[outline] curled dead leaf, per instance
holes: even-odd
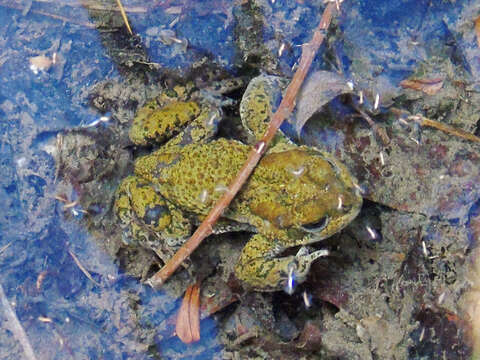
[[[400,82],[400,86],[402,87],[424,92],[428,95],[433,95],[437,93],[441,89],[443,85],[443,79],[439,78],[431,79],[418,79],[412,78],[414,79],[407,79]]]
[[[309,76],[305,81],[297,97],[295,116],[293,118],[292,116],[296,131],[299,135],[303,127],[313,114],[321,110],[322,107],[340,94],[351,92],[351,89],[348,85],[346,78],[339,74],[334,72],[324,71],[317,71]]]
[[[480,49],[480,16],[476,18],[475,23],[475,31],[477,40],[477,44]]]
[[[176,334],[183,343],[189,344],[200,340],[200,287],[199,283],[189,286],[186,291],[177,317],[176,326]]]

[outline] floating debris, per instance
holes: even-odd
[[[424,338],[425,332],[425,327],[422,327],[422,330],[420,334],[419,341],[420,342],[422,342]]]
[[[422,241],[422,250],[425,257],[428,257],[428,252],[425,241]]]
[[[297,169],[295,169],[291,170],[291,172],[294,176],[298,177],[302,175],[304,173],[305,169],[306,168],[302,166]]]
[[[228,187],[224,185],[217,185],[214,189],[215,192],[224,192],[228,191]]]
[[[46,57],[48,56],[43,55],[32,57],[29,59],[30,65],[30,70],[36,75],[40,72],[47,72],[50,68],[51,66],[55,64],[56,60],[56,54],[53,54],[52,58]]]
[[[7,249],[11,246],[12,242],[10,242],[1,248],[0,249],[0,254],[1,254]]]
[[[295,282],[296,276],[295,272],[296,266],[293,264],[289,264],[288,271],[289,269],[287,283],[284,289],[284,290],[287,294],[292,295],[294,291],[296,284],[296,280]]]
[[[88,279],[94,283],[95,285],[100,286],[100,283],[99,283],[93,279],[93,278],[89,272],[82,264],[75,254],[70,250],[68,250],[68,252],[73,259],[76,264],[79,268],[85,275]]]
[[[208,192],[205,188],[204,191],[203,189],[199,196],[199,199],[201,203],[205,203],[208,198]]]
[[[370,236],[372,240],[374,240],[378,238],[378,234],[377,234],[376,230],[375,230],[371,227],[367,225],[366,228],[366,229]]]
[[[50,318],[45,316],[39,316],[38,319],[40,322],[47,323],[51,323],[54,321]]]
[[[374,108],[374,110],[377,110],[379,107],[380,99],[380,95],[377,93],[375,97]]]
[[[338,201],[337,210],[341,210],[343,206],[343,198],[342,196],[338,196]]]
[[[265,147],[265,142],[263,141],[258,142],[255,146],[255,149],[256,153],[261,154],[263,150]]]
[[[382,166],[385,166],[385,161],[383,153],[383,151],[380,151],[379,156],[380,154],[380,162]]]
[[[38,275],[36,283],[36,288],[39,292],[40,291],[43,283],[45,279],[48,272],[44,270]]]
[[[102,123],[106,124],[107,123],[109,122],[111,118],[111,114],[109,113],[106,114],[83,126],[85,128],[94,127],[99,124]]]
[[[439,78],[433,79],[416,79],[404,80],[400,82],[400,86],[404,88],[412,89],[417,91],[421,91],[428,95],[433,95],[437,93],[443,86],[444,79]]]
[[[305,306],[307,309],[311,307],[312,303],[311,302],[311,298],[312,298],[310,294],[308,294],[305,290],[302,295],[304,302]]]
[[[443,302],[445,298],[446,292],[444,292],[446,291],[442,292],[438,298],[438,303],[440,306]]]

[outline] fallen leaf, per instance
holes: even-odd
[[[178,315],[176,323],[176,334],[183,343],[189,344],[200,340],[200,287],[199,283],[189,286],[186,291]]]
[[[53,63],[52,59],[46,56],[42,55],[38,56],[32,57],[29,59],[30,65],[30,67],[32,71],[46,71],[50,68]]]
[[[351,90],[346,79],[341,75],[337,73],[326,71],[319,71],[310,75],[305,81],[298,95],[296,105],[296,111],[293,120],[297,133],[300,134],[301,130],[305,124],[311,117],[315,113],[321,110],[322,107],[340,94],[351,92]]]
[[[431,79],[417,79],[413,78],[415,79],[404,80],[400,82],[400,87],[407,88],[423,92],[429,95],[433,95],[437,93],[441,89],[443,85],[443,79],[439,78]]]
[[[478,46],[480,49],[480,16],[476,18],[475,23],[475,30],[477,41]]]

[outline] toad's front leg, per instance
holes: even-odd
[[[284,249],[280,244],[265,237],[264,235],[256,234],[249,241],[243,249],[235,269],[236,276],[241,280],[256,290],[263,291],[275,291],[283,288],[288,292],[293,291],[295,283],[300,283],[304,281],[313,261],[320,257],[328,255],[328,250],[319,250],[311,253],[303,246],[295,256],[277,257]]]

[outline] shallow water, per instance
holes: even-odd
[[[224,345],[219,334],[227,327],[221,318],[202,320],[200,343],[187,346],[164,332],[180,305],[180,300],[163,291],[155,292],[128,274],[100,243],[109,241],[108,234],[87,228],[81,206],[66,207],[57,197],[67,195],[67,204],[81,195],[74,189],[60,188],[54,157],[57,134],[91,125],[105,112],[113,114],[111,120],[88,128],[89,133],[118,139],[140,103],[154,95],[159,85],[186,77],[202,77],[206,62],[227,75],[252,75],[260,71],[292,76],[292,69],[318,20],[323,1],[252,1],[260,15],[248,17],[244,2],[213,1],[206,4],[181,1],[124,2],[135,36],[128,35],[114,3],[27,1],[23,3],[0,0],[0,135],[0,204],[0,283],[10,307],[2,306],[0,336],[0,359],[73,359],[222,358]],[[467,359],[472,352],[470,316],[476,297],[462,298],[476,283],[466,266],[475,263],[475,249],[478,236],[479,162],[476,145],[430,130],[421,131],[421,148],[388,112],[393,104],[477,133],[480,56],[473,24],[480,13],[480,7],[472,1],[453,2],[407,1],[365,1],[358,3],[345,0],[328,46],[323,45],[312,69],[338,71],[364,93],[365,105],[387,129],[394,143],[386,150],[365,124],[352,121],[355,112],[338,98],[305,126],[301,142],[326,149],[341,158],[359,180],[368,201],[361,216],[347,231],[335,251],[346,254],[347,261],[320,263],[306,287],[319,308],[326,303],[341,314],[336,317],[304,310],[301,292],[288,299],[284,294],[267,298],[293,321],[277,320],[289,340],[306,328],[299,319],[312,318],[324,334],[324,345],[331,357],[394,356],[411,359],[438,358],[443,352],[450,359]],[[399,87],[398,82],[411,76],[446,79],[442,92],[430,97]],[[337,331],[337,322],[343,324],[339,332],[349,333],[355,340],[338,339],[338,344],[360,343],[357,350],[340,351],[329,336]],[[283,347],[272,340],[260,353],[267,358]],[[381,348],[378,333],[402,334]],[[109,212],[111,204],[99,203],[95,209],[101,215]],[[119,178],[102,185],[112,193]],[[382,235],[377,239],[364,231],[368,226]],[[321,352],[319,342],[314,344],[309,356]],[[376,94],[380,94],[380,109],[373,109]],[[295,139],[296,133],[285,123],[284,130]],[[12,330],[14,318],[25,333]],[[367,296],[381,288],[375,302]],[[103,111],[98,110],[99,92],[103,97]],[[388,165],[379,163],[382,150]],[[253,34],[258,38],[255,44],[248,36]],[[28,343],[34,355],[28,355]]]

